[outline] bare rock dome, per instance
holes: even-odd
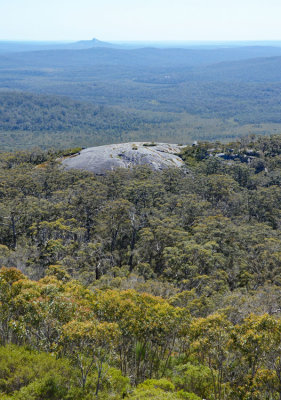
[[[62,161],[63,166],[67,169],[80,169],[90,171],[102,175],[107,171],[119,168],[129,168],[138,165],[147,165],[156,170],[160,170],[171,167],[183,167],[184,163],[178,154],[180,153],[184,146],[174,144],[162,143],[155,143],[136,142],[132,143],[126,143],[107,145],[88,148],[73,156],[67,158]]]

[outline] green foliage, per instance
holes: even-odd
[[[191,392],[200,397],[201,398],[206,398],[210,397],[213,391],[212,386],[213,381],[212,378],[212,373],[209,367],[205,366],[201,364],[196,365],[189,363],[177,365],[173,372],[172,379],[177,388],[181,388],[184,393]]]
[[[50,400],[59,400],[66,397],[68,391],[67,387],[61,385],[60,380],[52,375],[40,380],[38,379],[26,387],[21,389],[19,393],[15,395],[15,398],[19,400],[39,400],[43,399]]]
[[[172,392],[175,390],[175,386],[169,381],[166,379],[158,379],[160,380],[153,379],[149,379],[138,385],[138,389],[158,388],[168,392]]]
[[[62,152],[62,156],[71,156],[76,154],[80,152],[83,148],[81,147],[78,147],[74,148],[68,149]]]
[[[179,399],[180,398],[188,400],[202,400],[202,399],[193,393],[183,392],[185,391],[182,391],[178,392]]]
[[[156,143],[152,142],[150,143],[144,143],[143,146],[148,147],[152,147],[156,146]]]
[[[176,394],[172,393],[168,393],[160,389],[150,388],[152,389],[136,389],[132,395],[128,397],[128,399],[135,400],[155,399],[156,400],[173,400],[180,399],[180,397]]]
[[[11,398],[18,400],[85,400],[93,397],[96,387],[96,379],[95,375],[89,375],[89,384],[82,390],[79,383],[79,370],[74,367],[68,359],[64,358],[57,359],[54,354],[39,353],[23,347],[18,347],[14,345],[9,345],[4,347],[0,347],[0,391],[1,397],[6,399]],[[128,378],[123,376],[120,371],[115,368],[109,368],[102,382],[102,389],[100,392],[100,398],[121,399],[127,392],[130,386]]]
[[[155,380],[157,379],[150,379],[145,381],[137,387],[131,396],[129,396],[129,399],[133,399],[137,400],[139,399],[154,398],[160,400],[180,399],[177,394],[178,393],[174,393],[175,388],[173,384],[169,381],[165,379]]]
[[[34,399],[86,400],[94,398],[118,400],[122,398],[142,399],[279,400],[281,391],[280,312],[281,257],[280,166],[281,142],[278,136],[266,138],[248,138],[246,142],[203,144],[207,158],[196,159],[192,156],[194,147],[186,149],[189,173],[174,169],[157,172],[140,167],[113,171],[102,177],[80,171],[63,171],[55,160],[59,153],[37,151],[0,154],[0,263],[4,266],[0,270],[0,395],[5,399]],[[264,169],[257,168],[256,160],[261,161]]]
[[[76,379],[76,372],[71,366],[68,360],[57,360],[54,356],[43,353],[39,353],[19,347],[10,345],[5,347],[0,347],[0,392],[14,396],[12,397],[20,400],[33,399],[58,399],[65,398],[68,390],[69,384],[77,384]]]

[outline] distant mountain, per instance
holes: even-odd
[[[117,44],[113,44],[106,42],[101,41],[95,38],[91,40],[84,40],[76,42],[27,42],[5,41],[0,41],[0,54],[5,54],[23,52],[43,51],[48,50],[56,50],[71,49],[75,50],[101,47],[106,48],[121,48],[127,46],[122,46]]]
[[[73,43],[71,43],[66,46],[64,46],[64,48],[73,49],[79,49],[98,48],[120,48],[124,47],[122,45],[114,44],[107,42],[101,41],[95,38],[91,39],[93,40],[84,40]]]

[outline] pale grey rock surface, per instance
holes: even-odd
[[[86,148],[76,155],[67,158],[62,161],[62,165],[67,169],[81,169],[103,175],[107,171],[119,168],[129,168],[138,165],[148,165],[155,170],[160,170],[172,167],[183,167],[184,163],[178,155],[184,147],[176,144],[158,143],[152,146],[145,146],[146,142],[134,142],[130,143],[125,143],[108,145]]]

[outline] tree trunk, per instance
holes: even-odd
[[[11,215],[11,225],[12,229],[13,243],[13,249],[16,249],[17,243],[17,237],[16,233],[15,218],[13,212]]]

